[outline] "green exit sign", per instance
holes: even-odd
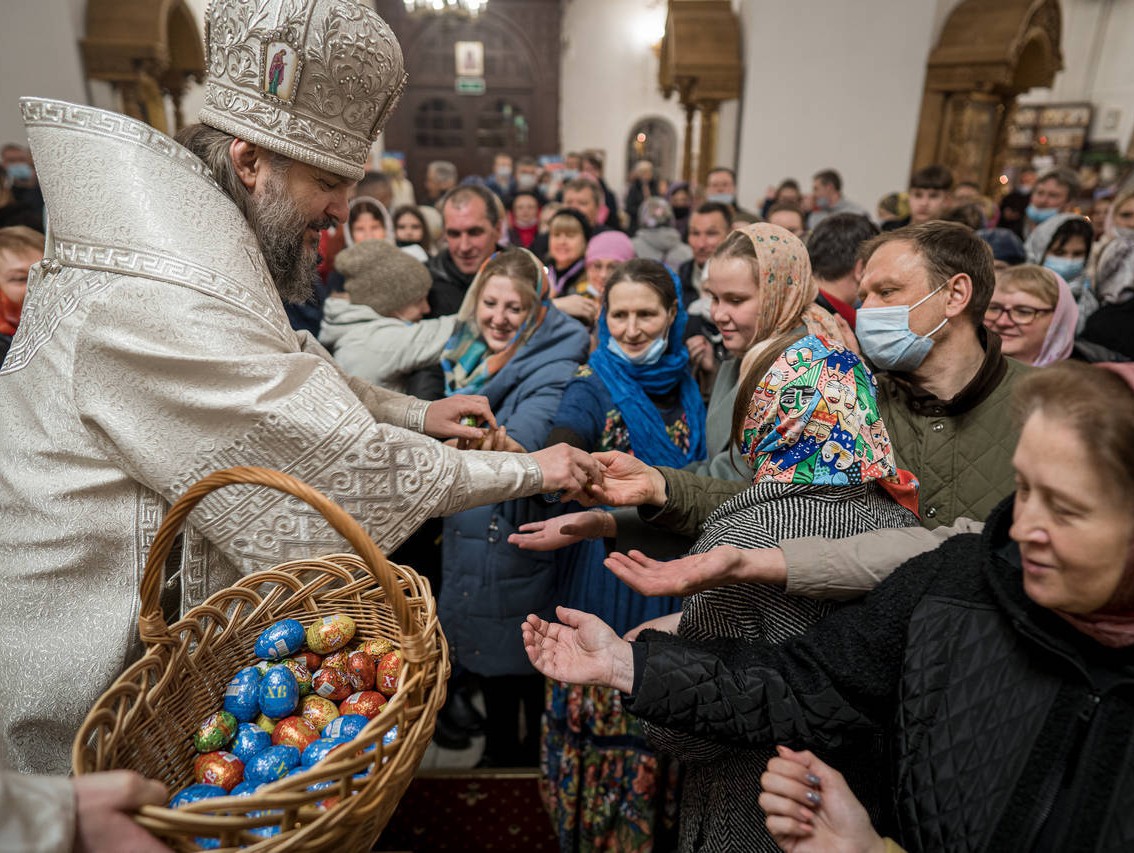
[[[483,77],[458,77],[456,80],[455,90],[457,94],[468,95],[483,95],[485,92],[485,81]]]

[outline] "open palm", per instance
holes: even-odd
[[[531,614],[522,626],[525,649],[534,667],[549,678],[570,683],[610,686],[627,692],[632,686],[632,663],[629,643],[622,641],[613,630],[595,615],[558,606],[556,613],[561,623],[549,622]]]

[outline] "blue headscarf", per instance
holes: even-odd
[[[677,297],[675,318],[669,329],[667,347],[659,361],[651,365],[633,365],[607,350],[610,339],[606,307],[602,310],[598,325],[598,345],[589,360],[589,365],[605,384],[627,427],[634,455],[651,466],[683,467],[706,457],[705,427],[706,413],[700,390],[690,371],[688,352],[683,339],[687,318],[680,281],[666,268],[674,282]],[[690,430],[688,452],[682,452],[671,440],[662,417],[648,394],[659,396],[671,392],[680,385],[680,399]]]

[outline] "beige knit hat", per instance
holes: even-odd
[[[345,289],[351,298],[352,303],[366,305],[381,315],[388,316],[427,295],[432,285],[431,276],[423,264],[402,250],[383,240],[367,240],[353,245],[339,252],[335,259],[335,269],[345,277]]]

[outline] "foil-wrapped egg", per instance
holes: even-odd
[[[379,713],[388,700],[383,694],[376,691],[362,691],[353,694],[342,701],[339,707],[341,715],[357,714],[372,720]]]
[[[308,627],[306,634],[307,643],[310,649],[319,654],[328,654],[344,647],[354,638],[356,627],[354,620],[345,614],[339,613],[317,620]]]
[[[301,764],[307,767],[312,766],[322,760],[331,750],[340,745],[349,742],[348,738],[323,737],[308,745],[301,755]]]
[[[398,729],[397,725],[394,725],[385,733],[382,740],[383,745],[388,746],[397,740],[398,736]]]
[[[255,756],[245,767],[245,780],[259,784],[270,783],[286,776],[289,771],[299,763],[300,753],[295,747],[284,745],[280,745],[271,747]]]
[[[299,689],[296,677],[286,666],[278,666],[271,669],[261,680],[259,688],[259,709],[267,716],[278,719],[288,716],[295,710],[299,701]]]
[[[349,714],[338,717],[330,722],[324,729],[322,733],[324,737],[352,739],[358,735],[369,722],[368,718],[359,714]]]
[[[259,713],[259,687],[262,677],[254,665],[241,670],[231,679],[226,687],[224,702],[224,710],[230,713],[240,722],[248,722],[254,719]]]
[[[334,701],[340,701],[350,695],[352,688],[345,672],[336,668],[324,667],[315,673],[312,681],[314,692],[321,697]]]
[[[311,743],[319,738],[319,731],[305,718],[298,716],[290,716],[279,721],[272,734],[272,745],[282,745],[293,746],[301,752]]]
[[[372,638],[363,640],[356,649],[370,655],[377,662],[381,657],[390,652],[395,650],[395,646],[391,641],[384,638]]]
[[[321,696],[315,695],[304,697],[300,704],[299,714],[307,719],[320,733],[331,720],[339,716],[337,705],[332,701]]]
[[[282,665],[289,669],[296,678],[298,686],[300,698],[310,695],[312,692],[312,677],[311,672],[305,664],[294,658],[290,658],[281,662]]]
[[[394,695],[398,688],[400,674],[403,660],[401,650],[395,650],[384,655],[377,664],[376,671],[376,690],[388,697]]]
[[[376,675],[376,667],[373,658],[364,651],[355,651],[350,654],[347,661],[346,671],[353,688],[357,691],[374,690]]]
[[[178,808],[189,803],[215,797],[226,796],[228,792],[224,788],[217,785],[197,783],[189,786],[176,793],[170,800],[170,808]]]
[[[217,785],[229,792],[243,780],[244,770],[244,764],[237,756],[229,752],[217,751],[198,756],[194,763],[194,777],[199,784],[206,784]]]
[[[308,669],[312,673],[321,668],[322,662],[322,656],[308,650],[303,650],[293,657],[292,659],[304,664]]]
[[[270,735],[278,721],[262,713],[254,720],[254,724]]]
[[[346,672],[350,653],[347,649],[342,649],[325,656],[322,663],[322,668],[334,668]]]
[[[271,735],[258,725],[251,723],[241,723],[230,748],[232,753],[245,764],[254,756],[272,745]]]
[[[230,713],[226,711],[218,711],[211,715],[202,722],[194,736],[194,747],[200,753],[205,753],[217,751],[229,744],[235,735],[238,725],[236,718]]]
[[[275,623],[264,630],[257,639],[254,650],[257,657],[267,660],[279,660],[290,656],[299,651],[303,644],[305,634],[303,626],[297,619],[286,619]]]
[[[229,793],[233,796],[250,796],[256,792],[263,784],[244,781],[233,788]]]

